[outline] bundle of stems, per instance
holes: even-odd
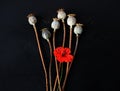
[[[51,44],[50,37],[51,37],[51,33],[49,32],[48,28],[43,28],[42,31],[42,37],[47,41],[49,48],[50,61],[49,64],[49,71],[47,72],[45,63],[43,55],[42,50],[39,39],[37,29],[35,25],[37,21],[36,16],[35,18],[34,14],[29,14],[28,17],[28,21],[31,26],[32,24],[35,34],[35,36],[38,48],[39,54],[43,67],[46,83],[46,91],[64,91],[65,87],[69,72],[71,67],[76,54],[77,48],[78,48],[79,36],[82,32],[82,24],[78,23],[76,23],[76,21],[75,14],[68,14],[67,23],[67,25],[65,23],[65,19],[67,16],[64,10],[62,9],[60,9],[57,11],[58,15],[57,13],[57,18],[53,18],[53,22],[51,24],[51,28],[53,29],[53,33],[52,40],[53,44]],[[57,48],[59,47],[56,47],[56,33],[58,29],[59,31],[60,25],[60,21],[61,19],[63,30],[63,36],[62,40],[61,47]],[[72,42],[73,28],[74,26],[74,32],[76,36],[76,40],[75,47],[73,53],[71,53]],[[52,82],[52,73],[51,73],[53,62],[52,63],[53,59],[55,62],[56,74],[55,80],[54,78],[54,82]],[[66,26],[68,25],[70,27],[69,30],[69,45],[67,48],[65,45],[67,41],[66,40]],[[61,48],[62,51],[61,58],[59,57],[58,59],[57,56],[55,54],[56,50],[60,49]],[[65,58],[64,54],[65,55],[67,55],[66,50],[68,50],[70,51],[67,57],[69,56],[71,58],[67,58],[69,59],[68,62],[66,58],[66,60],[63,60],[62,56],[63,57]],[[66,69],[67,70],[63,69],[63,65],[64,61],[66,63]],[[65,74],[63,74],[63,70],[65,70]],[[54,53],[54,59],[52,57]],[[62,80],[64,81],[61,81]]]

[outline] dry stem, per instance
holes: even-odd
[[[62,90],[64,91],[65,86],[67,79],[69,71],[69,63],[68,61],[66,68],[66,72],[64,80],[62,87]],[[70,31],[69,42],[69,48],[71,49],[72,37],[72,27],[70,27]]]
[[[61,91],[61,87],[60,82],[59,73],[58,66],[56,58],[55,57],[55,62],[56,68],[57,78],[59,91]],[[55,51],[55,34],[56,30],[54,30],[53,35],[53,48]],[[55,86],[55,82],[54,85],[53,91],[55,91],[55,88],[54,90]]]
[[[50,42],[49,39],[47,41],[49,45],[50,51],[50,57],[49,70],[49,79],[50,91],[52,91],[52,83],[51,78],[52,80],[51,76],[51,72],[52,62],[52,47]]]
[[[45,76],[46,84],[46,91],[48,91],[48,82],[47,73],[44,61],[41,49],[40,42],[38,36],[37,30],[35,25],[33,25],[34,30],[35,34],[38,47],[39,53],[43,67],[44,72]]]
[[[64,19],[62,19],[63,29],[63,36],[62,47],[66,46],[65,45],[66,32],[66,29]],[[54,90],[55,90],[57,82],[57,76],[55,80]],[[59,63],[59,72],[61,68],[61,63]],[[63,66],[62,65],[62,67],[63,67]]]
[[[75,57],[78,46],[79,39],[79,35],[76,35],[76,42],[74,51],[73,56]],[[72,65],[73,61],[70,63],[69,70],[69,72]]]

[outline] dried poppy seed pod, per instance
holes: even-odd
[[[77,23],[75,27],[74,28],[74,32],[76,35],[81,34],[83,29],[82,28],[83,24],[78,23],[78,25]]]
[[[71,27],[76,24],[76,21],[75,14],[69,14],[67,20],[67,24]]]
[[[30,25],[35,25],[35,24],[37,21],[36,16],[35,18],[34,14],[30,14],[26,17],[28,17],[28,21]]]
[[[60,19],[64,20],[66,18],[66,14],[64,10],[62,9],[60,9],[57,11],[58,15],[57,13],[57,18]]]
[[[51,28],[55,29],[54,30],[54,31],[60,28],[60,24],[57,18],[53,18],[53,22],[51,24]]]
[[[51,37],[51,34],[47,28],[43,28],[42,31],[42,37],[47,40]]]

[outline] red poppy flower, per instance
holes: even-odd
[[[60,62],[71,62],[73,60],[73,56],[69,53],[71,53],[71,50],[69,48],[59,47],[54,50],[54,55],[56,59]]]

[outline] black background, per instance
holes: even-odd
[[[10,0],[1,0],[0,3],[0,91],[45,91],[45,86],[44,75],[42,67],[41,62],[39,58],[36,42],[33,29],[28,23],[26,16],[30,13],[34,13],[38,20],[37,26],[38,30],[44,27],[49,27],[53,17],[56,17],[57,12],[56,11],[60,8],[64,8],[67,13],[76,13],[78,21],[84,24],[84,29],[83,33],[80,38],[78,51],[76,57],[69,75],[65,91],[120,91],[120,77],[119,72],[120,68],[119,63],[120,59],[119,57],[120,55],[119,51],[120,43],[119,45],[120,39],[120,12],[119,8],[120,8],[119,0]],[[48,47],[46,41],[40,38],[42,47],[44,51],[44,54],[48,52],[45,47]],[[46,59],[46,63],[48,63],[48,55],[44,57]],[[41,33],[39,30],[39,37]]]

